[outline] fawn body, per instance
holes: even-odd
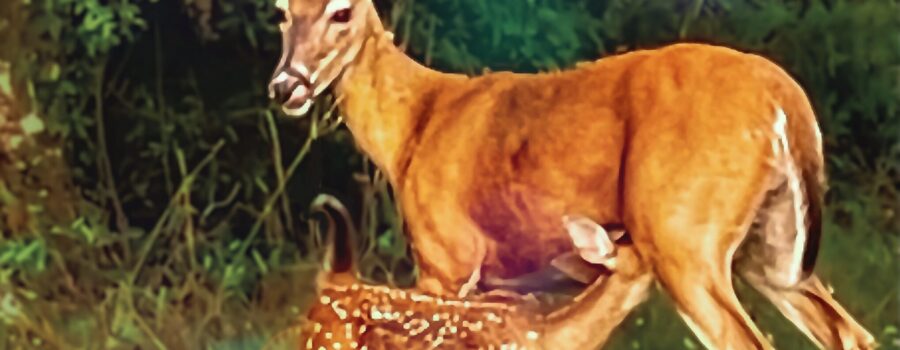
[[[275,349],[276,344],[285,344],[287,348],[308,349],[365,349],[369,350],[418,349],[573,349],[592,349],[603,344],[613,330],[628,314],[631,309],[647,297],[648,286],[654,279],[630,246],[619,247],[616,258],[625,265],[614,272],[607,271],[588,286],[587,291],[559,310],[546,314],[537,299],[510,293],[474,294],[464,298],[442,296],[420,291],[365,285],[356,278],[356,257],[352,235],[353,227],[346,209],[334,199],[326,197],[325,201],[315,203],[313,207],[325,213],[330,223],[325,256],[332,268],[322,268],[317,279],[317,297],[308,310],[301,324],[284,332],[270,341],[267,349]],[[327,207],[340,214],[348,230],[339,230]]]
[[[525,310],[527,306],[520,300],[491,301],[487,300],[449,300],[433,295],[382,287],[353,284],[349,286],[331,287],[322,290],[317,303],[310,308],[300,339],[301,348],[316,349],[323,344],[331,348],[367,348],[372,350],[405,348],[412,349],[428,349],[432,348],[451,349],[535,349],[538,336],[536,325],[536,314]]]
[[[813,111],[802,89],[780,67],[761,57],[710,45],[682,44],[608,57],[560,72],[537,74],[493,73],[475,77],[441,73],[422,66],[400,52],[384,29],[370,0],[281,0],[285,49],[270,88],[289,114],[305,114],[314,96],[332,84],[340,99],[340,108],[357,143],[388,176],[400,202],[421,271],[417,288],[443,296],[460,291],[474,270],[489,278],[508,278],[535,271],[573,247],[558,219],[566,215],[583,215],[605,226],[625,226],[639,255],[673,299],[686,322],[706,347],[726,349],[767,349],[771,347],[740,304],[731,285],[733,269],[774,302],[785,315],[820,346],[839,349],[868,348],[874,339],[830,295],[812,272],[819,241],[824,178],[821,139]]]

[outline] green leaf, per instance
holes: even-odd
[[[252,255],[257,266],[262,274],[266,274],[269,270],[267,265],[265,261],[256,249],[252,250]]]

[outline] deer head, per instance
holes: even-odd
[[[370,34],[383,31],[373,5],[370,0],[277,0],[276,7],[283,15],[283,20],[280,24],[283,42],[283,52],[269,85],[269,96],[281,104],[287,115],[298,116],[305,114],[309,109],[314,98],[333,83],[355,58]]]

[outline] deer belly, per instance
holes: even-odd
[[[507,185],[482,192],[473,199],[468,207],[469,215],[492,244],[482,268],[483,274],[488,277],[509,278],[537,271],[548,266],[552,259],[564,253],[572,251],[574,247],[565,230],[562,219],[564,215],[574,214],[573,201],[540,191],[532,186]],[[609,217],[598,217],[601,211],[594,208],[587,212],[577,213],[595,218],[595,220],[608,221]]]

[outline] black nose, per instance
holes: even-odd
[[[292,85],[290,81],[286,80],[277,83],[273,83],[270,87],[270,98],[281,104],[285,103],[290,97],[292,92]]]

